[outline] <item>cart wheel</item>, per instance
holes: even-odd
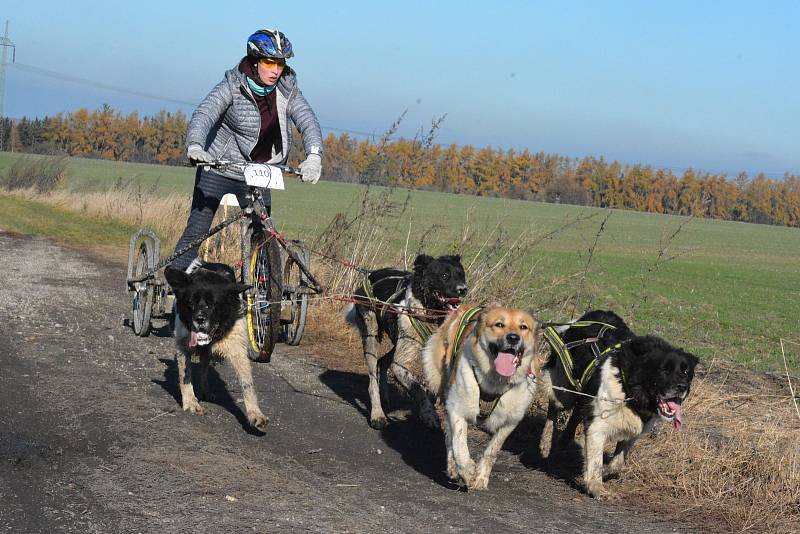
[[[281,330],[280,318],[281,312],[281,273],[280,252],[277,243],[273,240],[269,240],[264,244],[254,249],[251,254],[245,283],[252,286],[247,297],[247,326],[251,349],[250,359],[261,362],[269,362],[275,345],[279,341]]]
[[[151,316],[154,299],[154,293],[153,280],[149,279],[136,284],[132,299],[133,325],[134,332],[137,336],[144,337],[149,335],[151,327]],[[133,273],[135,277],[139,277],[155,266],[157,259],[154,254],[154,249],[153,242],[146,238],[141,241],[139,248]]]
[[[303,335],[306,321],[309,295],[306,291],[308,286],[307,278],[291,255],[287,255],[284,268],[283,303],[281,317],[285,342],[289,345],[298,345]],[[309,262],[309,254],[301,242],[297,241],[293,243],[293,250],[306,267]]]

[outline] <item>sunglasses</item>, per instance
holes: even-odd
[[[267,58],[260,58],[258,61],[259,64],[265,67],[274,67],[276,66],[281,67],[285,67],[286,63],[285,59]]]

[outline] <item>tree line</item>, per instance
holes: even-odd
[[[777,180],[760,173],[751,177],[745,172],[733,177],[688,169],[679,174],[645,165],[630,165],[594,157],[574,158],[540,152],[520,151],[452,144],[448,146],[433,144],[433,129],[428,135],[407,139],[390,140],[388,135],[377,141],[330,133],[324,140],[325,161],[324,176],[326,180],[370,184],[611,208],[800,227],[800,177],[788,174]],[[5,150],[167,164],[185,164],[186,114],[162,111],[152,116],[140,117],[136,112],[125,116],[106,105],[95,111],[84,110],[37,119],[0,120],[0,132]],[[292,156],[296,163],[302,155],[302,146],[293,146]]]

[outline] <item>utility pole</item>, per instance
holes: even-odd
[[[8,49],[12,48],[12,63],[15,62],[15,46],[8,36],[9,30],[9,22],[7,19],[5,26],[5,33],[0,42],[0,47],[2,47],[2,61],[0,64],[0,121],[2,121],[0,128],[0,151],[5,150],[4,140],[5,126],[4,103],[5,89],[6,67],[8,63]]]

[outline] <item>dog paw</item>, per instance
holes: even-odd
[[[419,417],[424,426],[430,430],[437,431],[441,430],[441,423],[438,415],[435,410],[432,406],[428,406],[422,408],[419,413]]]
[[[622,466],[618,466],[610,464],[608,466],[604,466],[602,475],[604,480],[618,478],[622,470]]]
[[[441,423],[438,417],[434,413],[434,416],[429,418],[425,417],[422,418],[422,422],[424,426],[428,429],[432,431],[441,431],[442,427],[441,428]]]
[[[468,488],[472,487],[476,472],[476,467],[475,462],[471,461],[458,471],[458,476]]]
[[[603,466],[603,479],[613,478],[617,478],[621,473],[624,467],[624,458],[621,454],[611,459],[607,464]]]
[[[201,391],[200,393],[200,397],[203,401],[210,402],[214,402],[216,399],[216,395],[207,389],[206,391]]]
[[[253,427],[261,431],[265,431],[267,427],[269,422],[269,418],[262,413],[258,412],[253,414],[248,414],[248,420]]]
[[[204,410],[197,400],[192,400],[186,401],[186,399],[183,403],[183,410],[188,411],[196,415],[204,415]]]
[[[471,490],[478,490],[476,491],[484,490],[489,487],[489,477],[485,476],[478,476],[472,479],[472,484],[467,484],[467,488]]]
[[[452,480],[458,480],[459,476],[456,464],[454,458],[448,456],[447,465],[447,473],[448,477]]]
[[[586,484],[586,490],[588,494],[592,497],[597,500],[606,500],[610,497],[610,493],[604,486],[600,481],[594,481]]]
[[[384,416],[379,417],[370,418],[369,423],[370,427],[377,430],[382,430],[388,426],[388,419]]]

